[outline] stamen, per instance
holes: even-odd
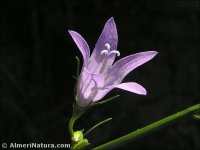
[[[110,52],[111,47],[109,43],[106,43],[105,46],[106,49],[101,51],[100,54],[103,55],[104,54],[108,56],[109,55],[115,53],[113,54],[117,54],[118,58],[120,56],[120,52],[116,50],[111,50]]]
[[[110,50],[111,47],[109,43],[106,43],[105,46],[107,50]]]
[[[113,53],[117,54],[118,58],[120,56],[120,52],[116,50],[111,50],[113,51],[110,51],[108,55],[113,54]]]
[[[108,55],[108,50],[102,50],[100,54],[103,55],[103,54]]]

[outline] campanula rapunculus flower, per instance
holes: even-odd
[[[150,51],[142,52],[130,55],[119,60],[114,63],[115,57],[121,55],[117,48],[118,40],[117,30],[115,22],[113,18],[110,18],[106,23],[102,32],[96,44],[92,54],[90,56],[90,49],[87,43],[81,35],[75,31],[69,30],[69,32],[79,49],[83,57],[83,66],[78,80],[77,87],[77,92],[76,99],[78,106],[85,107],[92,103],[94,103],[100,100],[108,93],[114,88],[118,88],[138,94],[145,95],[147,93],[144,87],[134,82],[121,83],[125,76],[129,73],[136,68],[152,59],[157,53],[156,51]]]

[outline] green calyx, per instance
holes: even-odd
[[[84,149],[90,144],[87,139],[84,138],[83,133],[82,131],[75,131],[74,133],[73,131],[72,140],[72,150],[75,149],[79,149],[80,150]]]
[[[75,143],[80,141],[83,140],[83,133],[81,131],[77,131],[73,133],[72,138],[72,142],[76,142]]]

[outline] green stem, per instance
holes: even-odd
[[[192,106],[186,109],[174,114],[170,116],[155,122],[149,125],[135,131],[123,136],[106,143],[102,145],[98,146],[92,149],[95,150],[104,150],[116,148],[124,144],[132,141],[138,138],[154,131],[157,129],[159,129],[164,126],[177,120],[187,115],[192,114],[199,110],[200,110],[200,104],[199,104]]]
[[[73,116],[72,116],[69,123],[68,129],[71,137],[73,136],[73,131],[74,133],[73,129],[73,126],[77,118]]]

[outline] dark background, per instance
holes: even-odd
[[[3,0],[1,4],[1,111],[1,124],[2,142],[8,142],[28,143],[32,142],[55,143],[70,143],[67,128],[70,117],[72,113],[72,106],[74,98],[73,92],[76,81],[72,77],[76,72],[76,63],[75,56],[82,58],[78,49],[66,30],[71,29],[76,31],[83,35],[89,44],[92,50],[101,32],[106,21],[113,16],[117,25],[119,38],[118,48],[121,53],[121,57],[137,52],[149,50],[157,50],[159,53],[152,61],[137,69],[127,76],[124,81],[134,81],[141,84],[147,89],[148,95],[142,96],[120,90],[113,90],[107,97],[117,94],[122,95],[118,99],[108,104],[91,109],[75,124],[75,129],[79,130],[83,128],[87,130],[96,123],[106,118],[110,117],[114,118],[111,122],[99,128],[87,137],[93,146],[101,144],[142,127],[176,112],[198,103],[200,98],[199,75],[199,1],[143,1],[139,2],[129,1],[117,1],[113,2],[103,1],[84,2],[80,1],[53,1],[49,0],[43,1],[15,1]],[[200,122],[190,117],[188,117],[177,122],[147,136],[124,146],[123,149],[200,149]]]

